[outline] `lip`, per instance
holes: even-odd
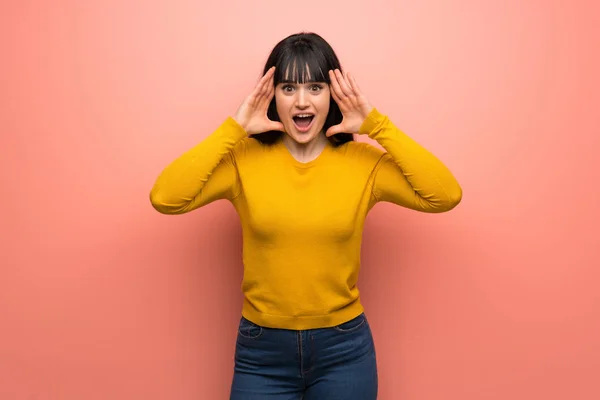
[[[304,133],[308,132],[311,128],[316,118],[313,114],[313,117],[310,123],[307,127],[303,128],[299,127],[296,123],[292,117],[292,122],[294,126],[299,132]]]

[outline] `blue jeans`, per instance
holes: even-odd
[[[375,348],[371,331],[365,313],[336,327],[295,331],[262,327],[242,317],[240,321],[235,350],[235,363],[230,400],[373,400],[377,399],[378,379]]]

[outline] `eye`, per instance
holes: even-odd
[[[282,90],[289,93],[289,92],[293,91],[293,89],[292,85],[286,84],[282,86]]]
[[[323,89],[322,85],[318,84],[314,84],[310,86],[310,90],[313,91],[317,92]]]

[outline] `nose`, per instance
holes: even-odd
[[[296,99],[296,106],[299,108],[304,109],[302,108],[307,108],[309,105],[308,99],[304,88],[300,88],[297,92]]]

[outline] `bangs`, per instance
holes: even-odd
[[[275,66],[276,67],[274,79],[275,86],[280,83],[296,83],[303,84],[309,82],[321,82],[330,83],[328,71],[331,67],[322,53],[306,46],[297,46],[292,51],[284,52],[277,60]]]

